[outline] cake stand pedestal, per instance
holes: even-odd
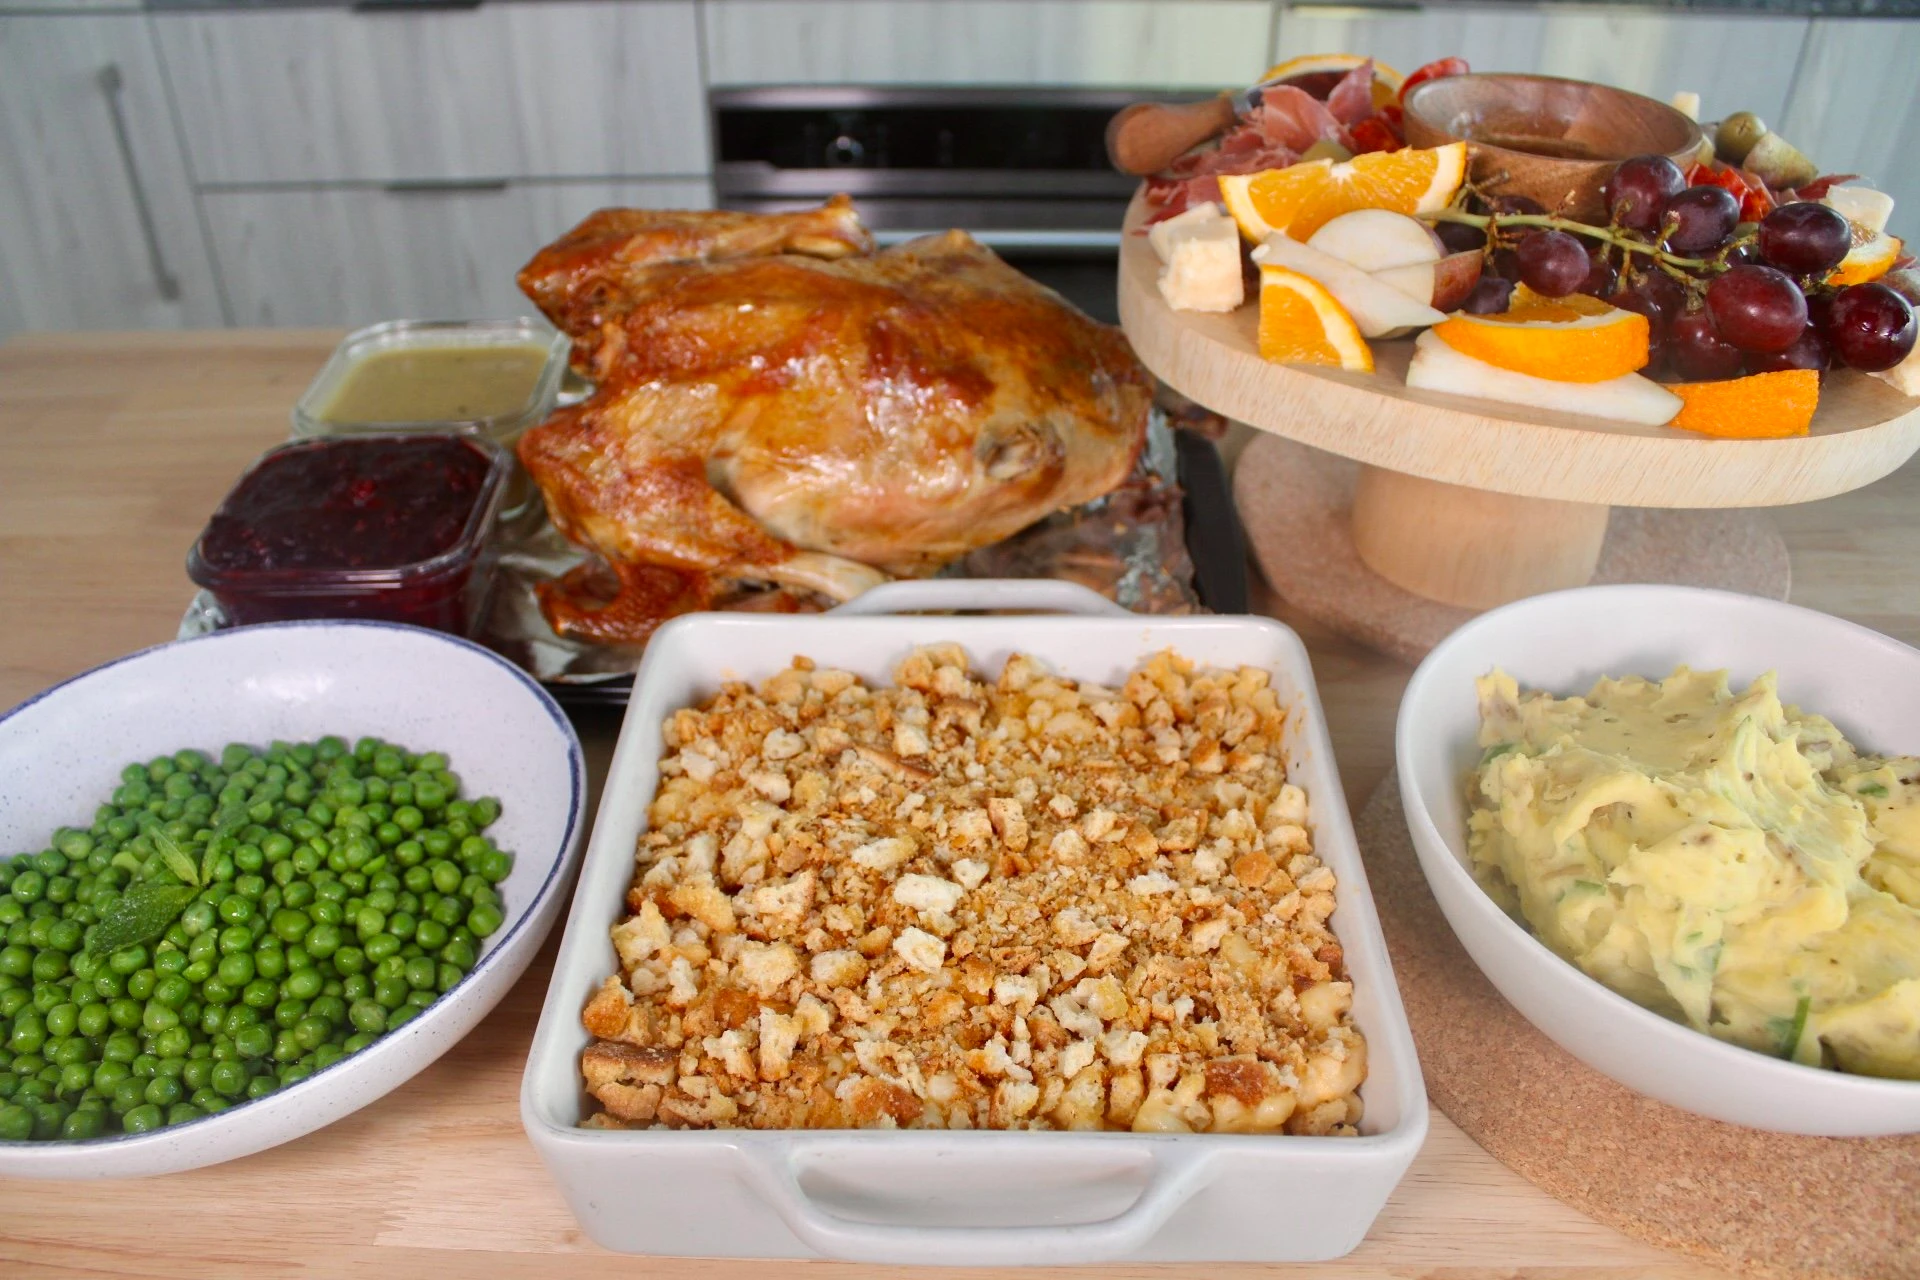
[[[1128,211],[1120,255],[1118,298],[1122,326],[1143,363],[1176,391],[1225,417],[1359,464],[1353,473],[1317,466],[1309,452],[1274,449],[1256,439],[1241,459],[1235,490],[1256,558],[1275,589],[1307,613],[1375,647],[1414,659],[1471,613],[1530,595],[1596,581],[1679,581],[1784,597],[1788,584],[1785,550],[1764,520],[1729,510],[1793,504],[1845,493],[1890,473],[1920,449],[1920,405],[1879,380],[1845,370],[1828,378],[1809,435],[1783,440],[1728,440],[1412,389],[1404,385],[1411,341],[1375,341],[1376,371],[1370,374],[1272,363],[1258,356],[1256,302],[1227,314],[1177,312],[1167,307],[1155,284],[1160,264],[1141,231],[1145,208],[1137,197]],[[1316,562],[1311,585],[1291,570]],[[1327,531],[1330,519],[1341,524],[1344,541]]]

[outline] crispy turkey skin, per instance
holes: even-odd
[[[876,252],[848,202],[839,197],[820,209],[780,215],[603,210],[538,255],[519,275],[520,287],[575,341],[574,362],[598,386],[593,396],[524,435],[518,449],[563,534],[601,554],[621,580],[613,600],[590,599],[566,581],[542,596],[556,629],[603,640],[639,640],[669,614],[699,607],[720,580],[760,579],[847,599],[892,574],[921,575],[1061,509],[1101,496],[1129,474],[1143,442],[1152,385],[1119,331],[1097,324],[957,230]]]

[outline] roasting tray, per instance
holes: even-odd
[[[1138,478],[1179,503],[1178,514],[1154,529],[1134,529],[1122,537],[1130,568],[1119,589],[1119,604],[1148,616],[1186,613],[1245,614],[1249,607],[1245,544],[1222,460],[1212,441],[1199,432],[1170,425],[1171,412],[1155,407]],[[536,495],[503,516],[493,542],[501,566],[484,622],[475,638],[534,675],[562,705],[620,707],[628,703],[641,650],[569,642],[555,637],[539,613],[531,584],[561,573],[583,557],[552,528]],[[182,639],[228,626],[217,604],[203,591],[191,601],[179,630]],[[1011,576],[993,547],[975,555],[976,569],[958,565],[947,576],[962,578]],[[1072,558],[1072,535],[1054,537],[1067,545],[1062,558]],[[1161,534],[1183,545],[1164,545]],[[1038,527],[1008,542],[1037,534]]]

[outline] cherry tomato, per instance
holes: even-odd
[[[1775,204],[1765,186],[1757,179],[1750,179],[1743,171],[1729,166],[1696,164],[1688,168],[1687,179],[1689,185],[1715,185],[1726,189],[1740,204],[1741,221],[1756,222],[1774,210]]]
[[[1419,84],[1429,80],[1468,73],[1470,69],[1466,61],[1458,57],[1447,57],[1429,63],[1419,68],[1405,78],[1400,91],[1399,100],[1404,103],[1407,93]]]
[[[1401,149],[1406,144],[1387,122],[1376,116],[1362,120],[1349,127],[1348,131],[1355,153],[1384,152]]]

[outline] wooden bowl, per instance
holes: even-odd
[[[1471,146],[1470,180],[1490,194],[1524,195],[1538,201],[1551,212],[1597,223],[1606,221],[1602,187],[1617,162],[1641,154],[1666,154],[1685,170],[1695,156],[1703,135],[1697,124],[1670,106],[1628,91],[1589,82],[1534,75],[1468,74],[1418,84],[1404,102],[1406,140],[1422,149],[1465,139]]]

